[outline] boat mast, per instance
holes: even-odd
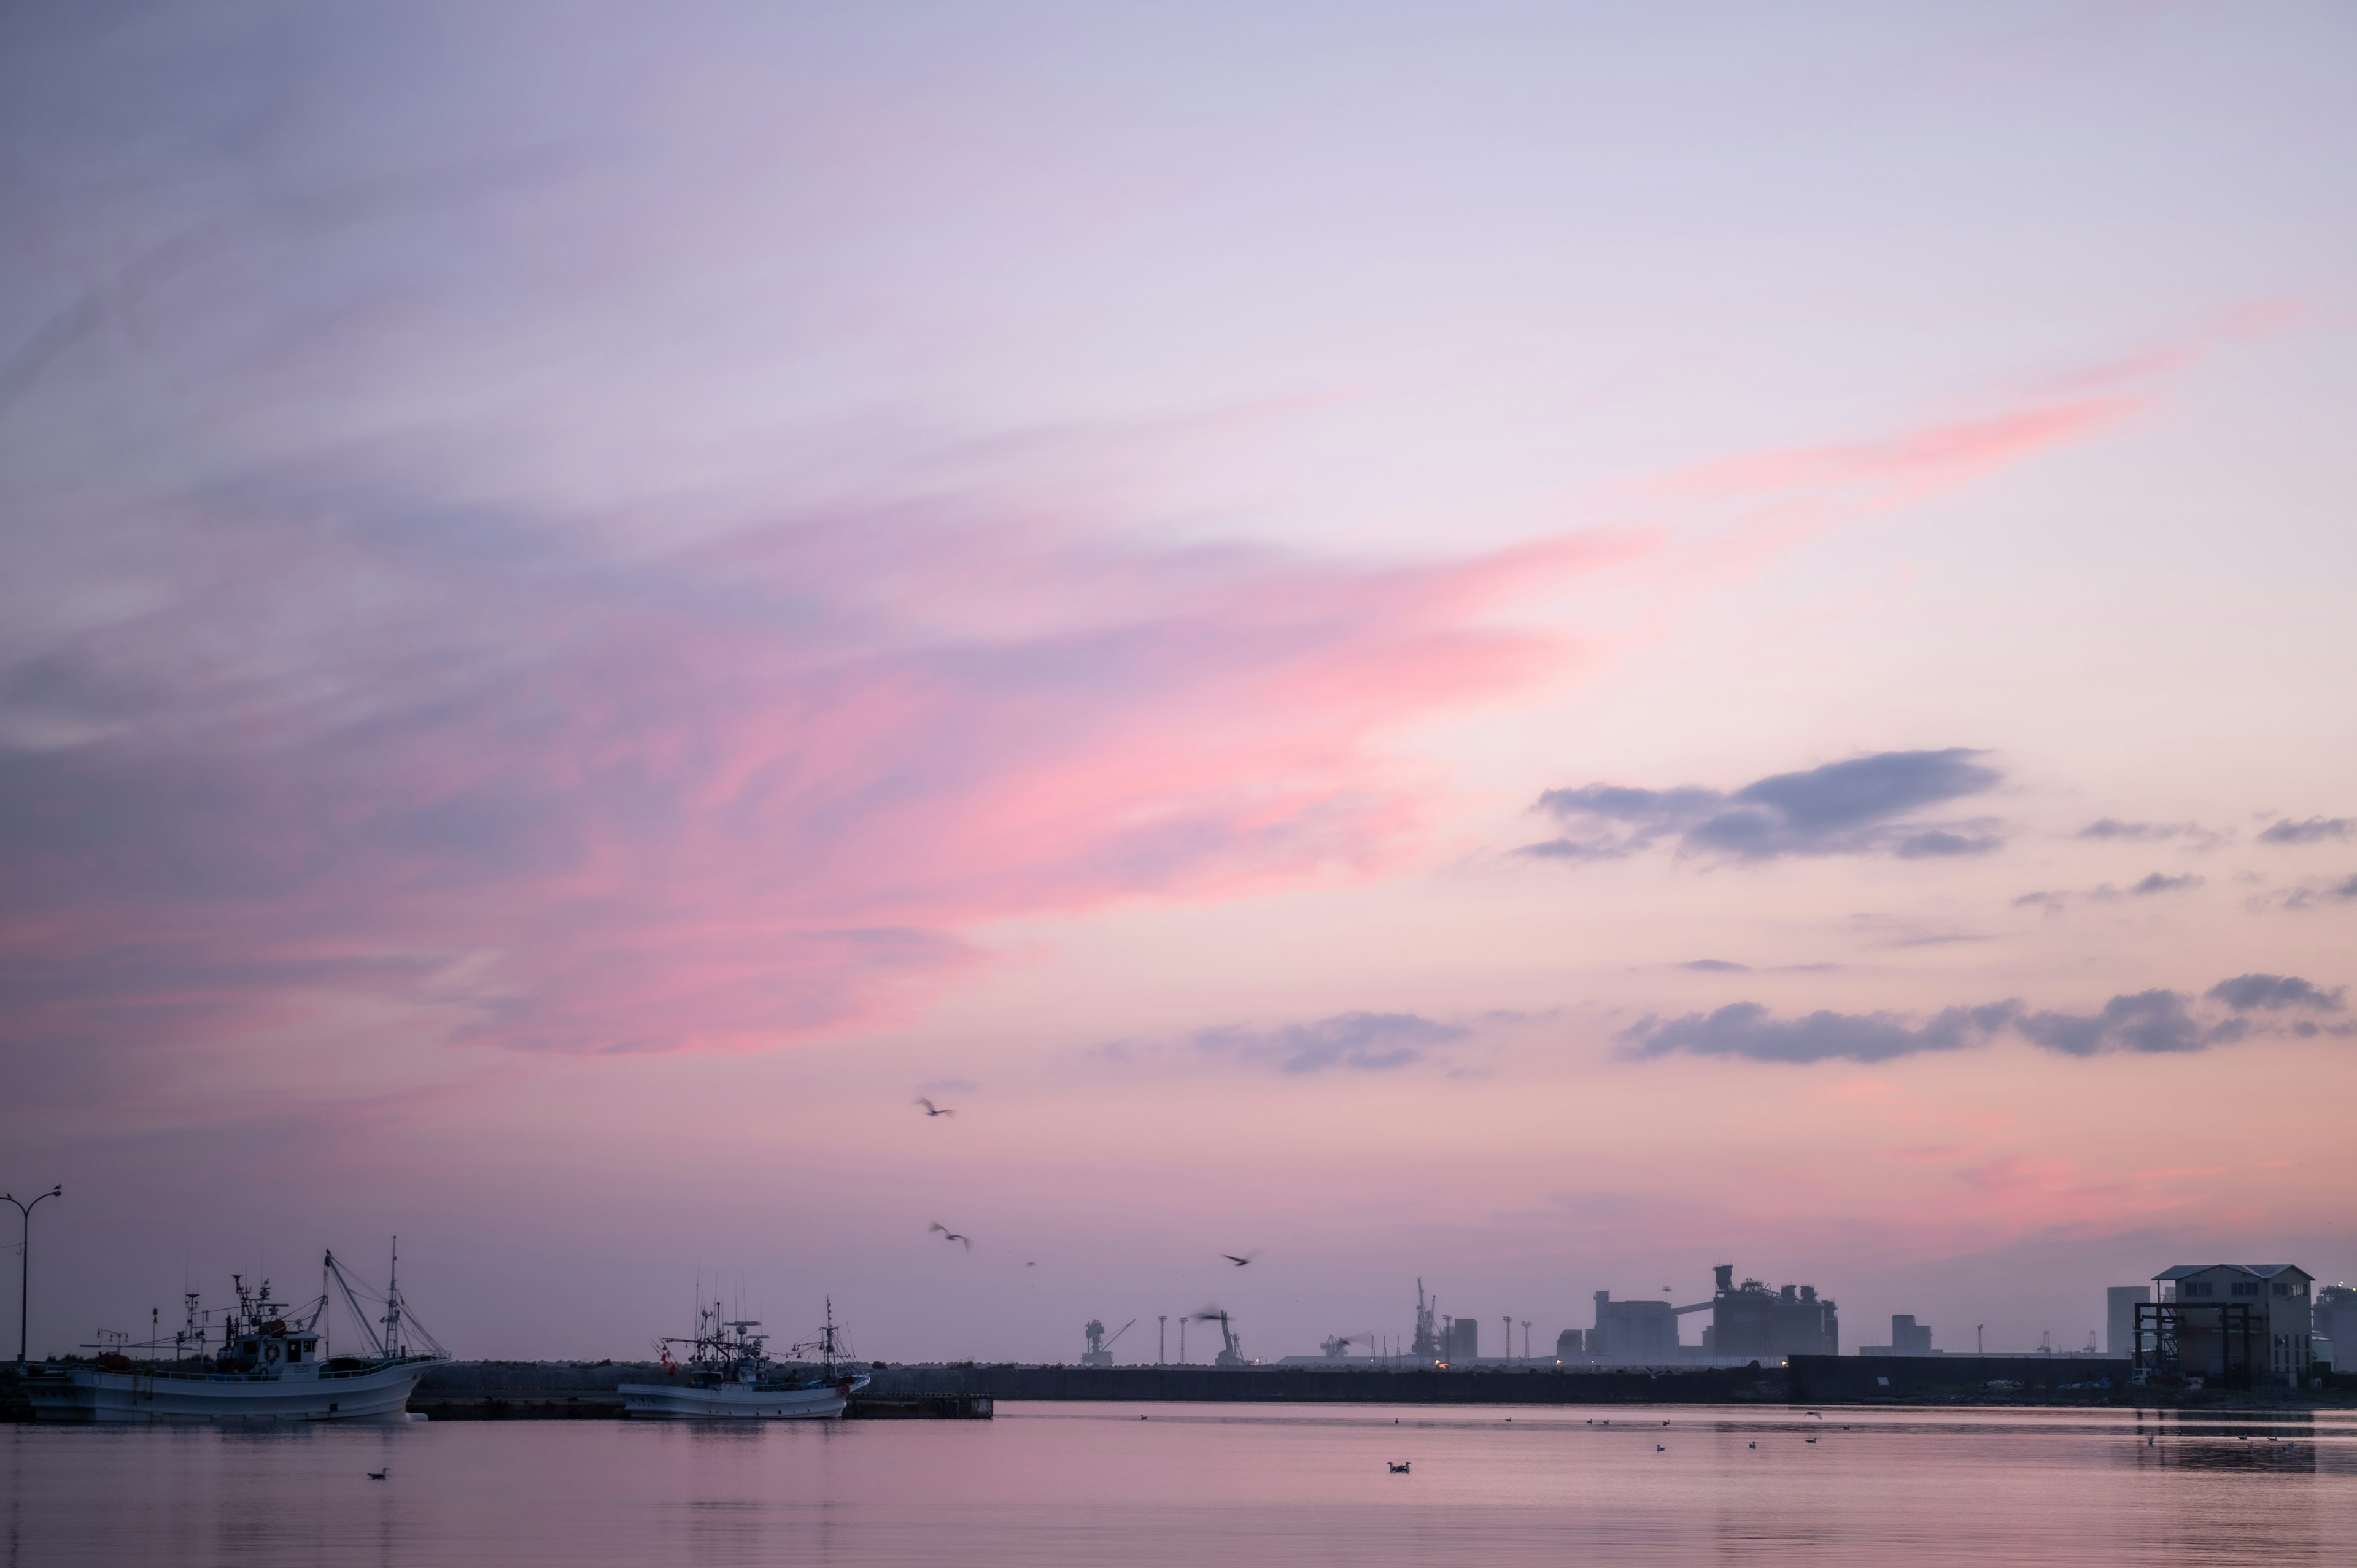
[[[385,1326],[383,1344],[386,1357],[397,1359],[406,1354],[401,1340],[401,1300],[397,1285],[398,1240],[397,1235],[393,1238],[392,1254],[386,1297],[386,1313],[382,1320]]]

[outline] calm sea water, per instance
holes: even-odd
[[[0,1427],[0,1565],[110,1568],[126,1564],[1192,1564],[1854,1563],[2290,1564],[2357,1563],[2357,1417],[2182,1420],[2111,1412],[1785,1410],[1614,1407],[1514,1411],[1006,1404],[993,1423],[879,1422],[717,1428],[601,1422],[320,1427],[270,1434]]]

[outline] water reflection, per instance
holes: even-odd
[[[2243,1417],[2077,1411],[1632,1409],[1494,1412],[1011,1405],[994,1423],[890,1423],[713,1427],[568,1422],[328,1428],[253,1434],[0,1429],[6,1564],[861,1564],[934,1560],[976,1564],[1131,1563],[1559,1563],[1566,1560],[1928,1564],[2020,1561],[2157,1564],[2336,1562],[2357,1533],[2357,1421],[2346,1415]]]

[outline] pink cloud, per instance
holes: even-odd
[[[96,739],[5,753],[15,813],[0,942],[16,996],[11,1030],[22,1041],[207,1040],[281,1024],[333,998],[372,997],[452,1037],[549,1051],[738,1049],[904,1017],[985,959],[974,934],[995,920],[1089,910],[1120,899],[1224,897],[1329,867],[1372,871],[1413,850],[1426,822],[1426,779],[1381,750],[1401,726],[1509,693],[1578,656],[1566,639],[1501,628],[1491,618],[1517,594],[1558,584],[1641,547],[1633,538],[1566,537],[1450,564],[1379,567],[1313,563],[1240,547],[1158,553],[1086,542],[1024,523],[866,520],[752,530],[716,545],[624,562],[555,529],[483,521],[444,535],[397,506],[329,531],[296,522],[309,508],[263,503],[164,540],[179,577],[220,585],[124,628],[47,650],[59,696]]]
[[[1679,485],[1704,492],[1727,495],[1767,495],[1817,489],[1863,487],[1905,499],[1980,478],[2048,447],[2080,439],[2115,423],[2142,406],[2136,399],[2118,396],[2083,398],[2007,410],[1983,416],[1919,427],[1867,441],[1827,445],[1753,455],[1705,465],[1680,477]]]

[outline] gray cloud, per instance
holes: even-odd
[[[2294,1008],[2336,1013],[2343,1008],[2344,987],[2325,991],[2302,978],[2254,972],[2222,981],[2204,993],[2208,999],[2219,1001],[2239,1013],[2257,1010],[2273,1012]]]
[[[2357,819],[2312,817],[2300,822],[2281,818],[2257,835],[2258,842],[2279,844],[2299,844],[2348,839],[2357,832]]]
[[[1622,857],[1674,836],[1682,852],[1754,861],[1790,855],[1884,853],[1906,859],[1986,854],[2005,841],[1990,822],[1928,822],[1904,821],[1924,809],[1986,791],[2001,781],[1999,770],[1973,760],[1983,753],[1964,747],[1942,750],[1886,752],[1759,779],[1730,792],[1691,786],[1659,790],[1602,784],[1544,791],[1534,807],[1575,829],[1553,840],[1523,847],[1522,854],[1545,858],[1596,859]]]
[[[1892,1014],[1848,1015],[1821,1010],[1792,1020],[1774,1020],[1761,1004],[1745,1002],[1675,1019],[1645,1018],[1620,1036],[1639,1057],[1654,1058],[1676,1052],[1787,1063],[1807,1063],[1831,1059],[1874,1062],[1930,1051],[1951,1050],[1979,1045],[2018,1015],[2020,1004],[2010,1001],[1976,1008],[1951,1007],[1919,1027]]]
[[[2193,1052],[2246,1038],[2254,1034],[2357,1036],[2357,1025],[2256,1024],[2244,1015],[2255,1011],[2342,1009],[2342,990],[2325,991],[2298,977],[2251,974],[2222,982],[2200,999],[2167,988],[2116,995],[2095,1012],[2029,1011],[2018,1000],[1946,1008],[1921,1024],[1894,1013],[1846,1014],[1824,1009],[1788,1020],[1773,1017],[1763,1004],[1749,1001],[1668,1020],[1651,1015],[1618,1036],[1633,1057],[1650,1058],[1675,1053],[1792,1064],[1835,1060],[1873,1063],[1920,1054],[1977,1047],[2007,1030],[2045,1049],[2079,1058],[2107,1053],[2162,1054]],[[2232,1015],[2196,1012],[2198,999],[2224,1003]]]
[[[1751,966],[1738,962],[1716,959],[1702,959],[1682,962],[1674,966],[1684,970],[1707,972],[1751,972]]]
[[[1986,832],[1962,833],[1943,829],[1933,829],[1910,834],[1898,840],[1891,847],[1891,853],[1903,859],[1947,857],[1987,853],[2002,846],[2004,841],[2001,836]]]
[[[2186,995],[2172,991],[2157,989],[2113,997],[2099,1012],[2088,1015],[2047,1011],[2019,1018],[2014,1026],[2032,1043],[2068,1055],[2087,1056],[2111,1050],[2153,1053],[2190,1052],[2244,1037],[2249,1027],[2238,1019],[2205,1026],[2188,1012]]]
[[[2169,875],[2155,872],[2130,886],[2127,891],[2131,897],[2147,897],[2156,894],[2197,888],[2204,885],[2205,878],[2191,875]]]
[[[1352,1012],[1265,1031],[1233,1026],[1204,1030],[1192,1036],[1192,1044],[1200,1051],[1274,1063],[1285,1073],[1306,1074],[1338,1069],[1386,1071],[1426,1060],[1432,1048],[1466,1038],[1473,1032],[1464,1026],[1446,1024],[1411,1014]]]

